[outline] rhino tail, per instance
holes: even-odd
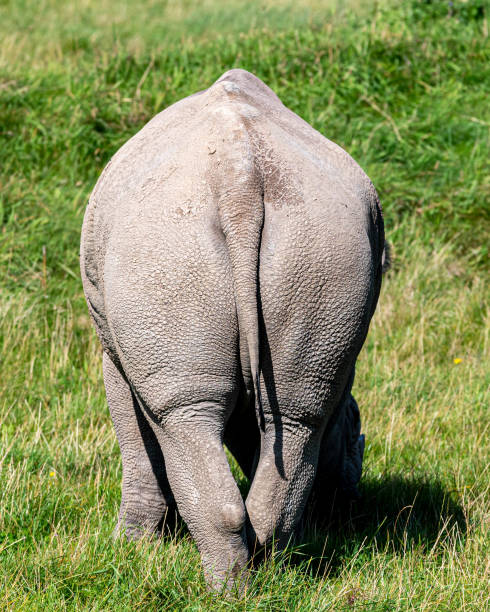
[[[239,331],[240,359],[242,374],[247,393],[250,398],[254,397],[256,408],[260,409],[259,356],[258,279],[260,246],[264,215],[263,189],[260,175],[256,169],[251,149],[247,147],[238,155],[234,155],[232,162],[228,166],[229,171],[226,183],[226,189],[222,190],[218,202],[218,208],[220,224],[224,234],[231,265]]]

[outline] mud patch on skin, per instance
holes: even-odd
[[[200,201],[194,201],[188,200],[178,205],[174,210],[174,218],[181,219],[194,216],[200,212],[203,208],[203,203]]]
[[[250,142],[250,159],[242,160],[244,172],[248,161],[250,174],[254,169],[259,169],[262,180],[264,202],[275,210],[286,209],[296,207],[303,199],[303,192],[302,177],[275,151],[271,143],[277,141],[277,135],[271,134],[264,120],[266,118],[257,106],[257,101],[248,94],[246,90],[235,83],[227,80],[226,76],[218,82],[208,91],[211,99],[221,101],[212,111],[219,116],[219,124],[228,123],[232,137],[227,142]],[[212,155],[218,150],[215,161],[218,166],[223,159],[227,157],[227,152],[223,148],[224,139],[217,134],[217,143],[212,142],[207,145],[207,155]]]
[[[268,144],[266,138],[261,137],[253,130],[249,128],[249,131],[256,161],[261,170],[263,176],[264,194],[264,202],[267,206],[271,206],[274,210],[278,210],[296,207],[303,199],[303,187],[301,177],[286,163],[278,157],[274,150]]]

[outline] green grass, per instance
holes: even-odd
[[[175,610],[490,610],[488,583],[490,570],[489,373],[488,245],[490,234],[489,130],[490,126],[490,54],[488,12],[482,0],[446,2],[411,0],[403,3],[353,2],[341,9],[320,1],[227,3],[226,8],[212,0],[165,4],[149,0],[137,5],[115,0],[73,2],[0,1],[0,438],[0,609]],[[121,473],[120,457],[103,393],[100,350],[87,314],[78,273],[79,234],[85,203],[100,171],[120,145],[161,108],[208,85],[231,66],[250,69],[273,88],[286,104],[358,160],[378,188],[395,254],[359,365],[355,387],[367,440],[362,498],[343,516],[332,515],[328,530],[309,529],[303,544],[269,560],[256,571],[248,594],[241,602],[217,597],[205,591],[196,549],[185,530],[158,542],[114,543],[110,536],[117,514]]]

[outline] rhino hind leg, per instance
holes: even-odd
[[[237,485],[234,479],[223,446],[224,414],[229,409],[218,402],[206,401],[190,406],[183,406],[166,417],[160,430],[160,439],[164,453],[170,483],[180,514],[186,523],[201,555],[206,581],[212,589],[242,590],[245,585],[248,554],[245,525],[246,515],[244,503]]]
[[[162,451],[154,432],[140,407],[129,385],[105,352],[103,358],[104,381],[108,403],[121,451],[123,467],[122,495],[118,522],[114,535],[123,533],[130,539],[137,539],[143,535],[157,532],[167,518],[175,515],[173,498],[168,483]]]

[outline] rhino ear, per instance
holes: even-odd
[[[382,274],[386,273],[388,269],[390,269],[392,261],[392,253],[391,244],[387,241],[385,241],[384,247],[382,255]]]
[[[361,468],[364,455],[365,445],[365,436],[364,434],[360,434],[358,442],[360,454]]]
[[[346,432],[345,430],[346,448],[342,469],[340,487],[344,495],[351,499],[358,499],[360,496],[357,486],[360,480],[362,472],[362,466],[365,444],[365,436],[360,434],[360,416],[358,406],[352,396],[349,404],[347,417],[345,422]]]
[[[341,488],[344,495],[349,499],[356,500],[360,498],[360,494],[357,486],[360,480],[362,472],[362,464],[364,448],[364,436],[360,436],[354,447],[345,455],[342,473]]]

